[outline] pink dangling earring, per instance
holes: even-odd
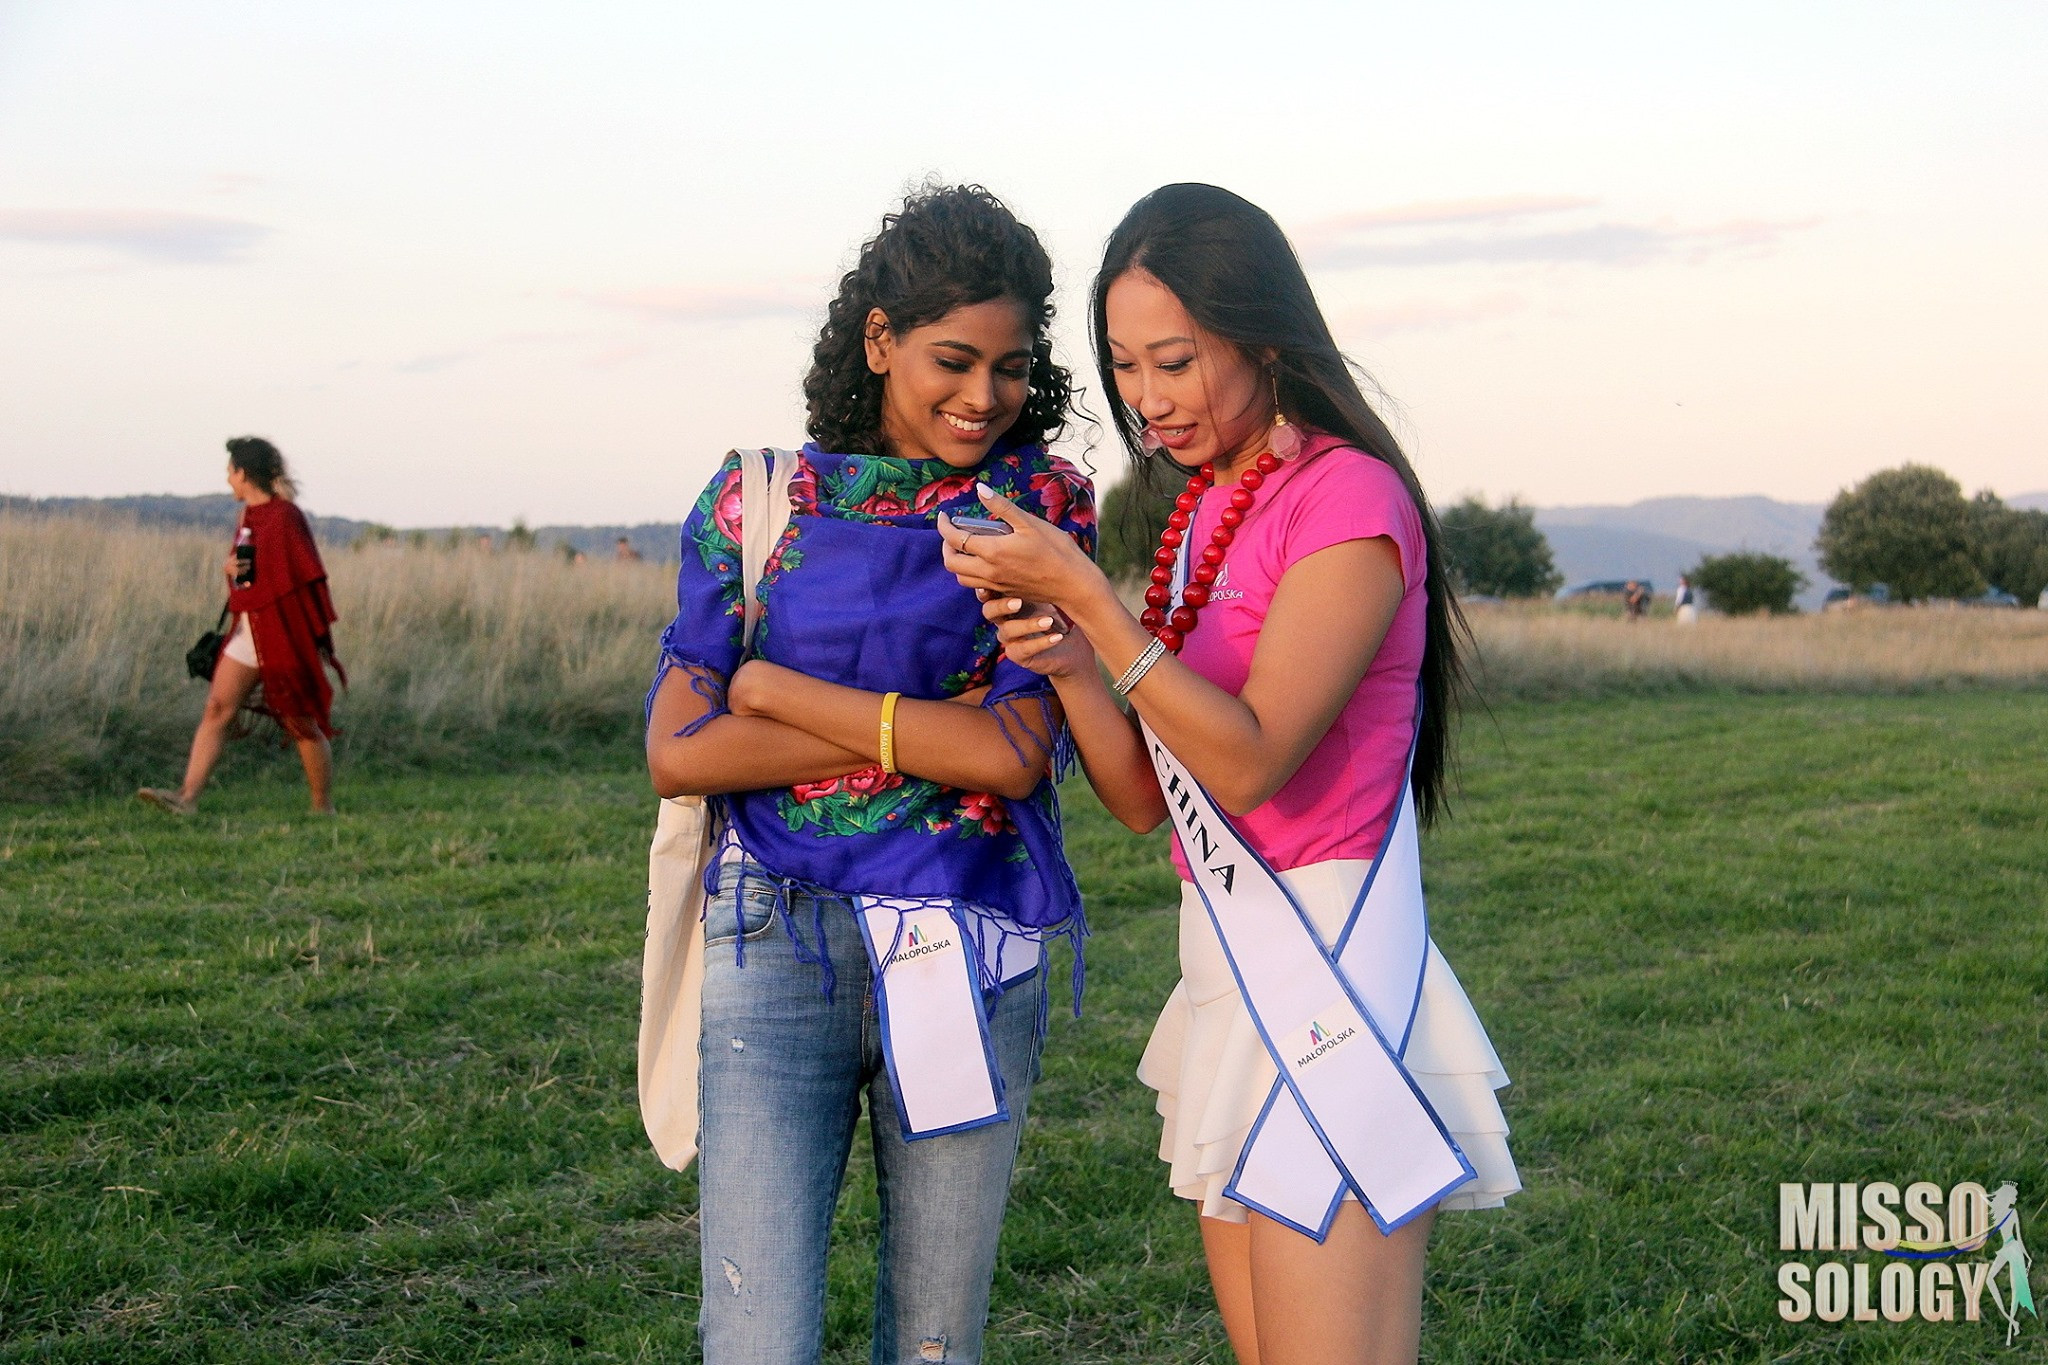
[[[1139,441],[1142,450],[1148,455],[1157,453],[1165,448],[1164,442],[1158,436],[1149,423],[1142,423]]]
[[[1277,367],[1273,372],[1273,383],[1275,414],[1273,427],[1270,437],[1270,448],[1275,456],[1282,461],[1291,461],[1299,457],[1304,447],[1304,440],[1299,427],[1289,422],[1280,406]]]

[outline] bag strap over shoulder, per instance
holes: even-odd
[[[740,461],[742,502],[742,583],[744,598],[743,644],[750,646],[761,611],[758,590],[767,560],[791,521],[789,488],[797,467],[798,456],[790,451],[770,448],[737,450]]]

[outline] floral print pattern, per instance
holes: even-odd
[[[1024,508],[1062,525],[1092,557],[1096,547],[1097,522],[1091,486],[1073,465],[1029,448],[993,454],[978,470],[958,470],[939,461],[868,455],[822,455],[807,446],[789,486],[793,514],[919,527],[932,526],[938,513],[987,516],[975,483],[983,481]],[[826,837],[907,829],[966,838],[1018,833],[1006,802],[992,794],[967,792],[915,777],[884,773],[878,765],[823,782],[800,784],[776,796],[776,808],[788,830]],[[740,574],[744,530],[740,462],[735,453],[700,494],[684,539],[716,582],[724,616],[736,622],[745,609]],[[1002,652],[995,627],[983,621],[975,631],[972,662],[943,680],[943,691],[953,696],[990,684]],[[767,559],[762,584],[763,613],[755,637],[758,650],[771,631],[773,586],[785,575],[801,570],[805,557],[794,521]]]

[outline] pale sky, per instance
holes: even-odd
[[[1918,459],[2009,495],[2048,486],[2048,8],[2036,3],[1208,4],[857,5],[133,3],[0,0],[0,492],[53,495],[220,491],[225,436],[268,434],[299,471],[311,510],[405,524],[677,520],[724,449],[801,440],[800,378],[830,287],[906,186],[927,176],[986,183],[1044,236],[1063,279],[1063,358],[1093,385],[1081,301],[1103,239],[1134,198],[1169,180],[1211,180],[1263,204],[1295,238],[1339,336],[1385,387],[1427,488],[1442,502],[1469,490],[1551,504],[1751,493],[1816,502],[1877,468]]]

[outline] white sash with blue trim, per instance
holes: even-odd
[[[1335,943],[1325,945],[1313,922],[1274,872],[1170,751],[1146,726],[1143,733],[1184,853],[1252,1020],[1280,1072],[1225,1194],[1321,1242],[1347,1189],[1357,1195],[1383,1233],[1398,1228],[1475,1175],[1472,1167],[1401,1062],[1418,1002],[1428,943],[1413,806],[1406,781],[1374,866]]]
[[[856,915],[869,955],[883,1048],[906,1139],[916,1140],[1008,1120],[1003,1081],[993,1050],[976,961],[979,955],[955,915],[943,902],[855,896]]]

